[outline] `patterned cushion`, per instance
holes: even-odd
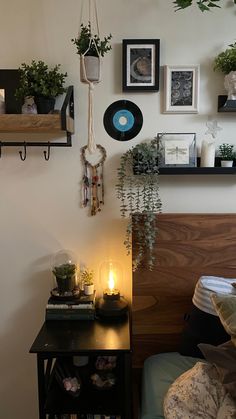
[[[236,347],[236,296],[228,296],[216,294],[212,294],[211,298],[216,311],[226,331],[231,337],[234,344]]]

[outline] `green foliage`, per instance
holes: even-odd
[[[224,143],[219,146],[219,154],[222,160],[228,160],[230,161],[234,159],[234,154],[233,150],[234,146],[230,144],[226,143]]]
[[[202,12],[211,10],[213,8],[218,8],[222,7],[217,4],[220,0],[199,0],[194,3],[195,6],[195,3]],[[175,6],[176,10],[181,10],[191,6],[193,6],[193,0],[177,0],[173,2]],[[234,4],[236,1],[236,0],[234,0]]]
[[[93,281],[94,275],[94,271],[92,270],[84,269],[81,274],[81,280],[84,285],[93,285],[94,283],[94,279]]]
[[[234,44],[230,44],[229,47],[231,48],[228,48],[217,56],[214,61],[214,70],[218,70],[223,72],[224,74],[228,74],[232,71],[236,71],[236,41]]]
[[[106,35],[102,41],[99,36],[96,34],[93,35],[91,29],[91,24],[89,21],[87,26],[83,25],[83,22],[81,25],[81,30],[79,35],[77,38],[71,39],[72,43],[76,45],[77,49],[77,54],[82,55],[84,54],[97,57],[99,53],[99,55],[104,56],[104,54],[111,50],[110,39],[111,41],[112,36],[111,34],[107,36]]]
[[[65,92],[64,84],[67,73],[62,73],[59,71],[60,67],[60,63],[53,68],[49,70],[48,66],[42,61],[35,62],[33,59],[30,65],[23,63],[19,69],[20,77],[20,87],[16,90],[15,95],[17,99],[22,99],[27,96],[34,96],[55,97]]]
[[[159,153],[156,139],[148,143],[142,143],[137,145],[129,150],[121,156],[120,163],[118,170],[118,181],[116,186],[117,196],[121,203],[120,208],[122,217],[127,217],[129,220],[126,231],[126,235],[124,243],[129,255],[131,251],[131,236],[133,231],[137,239],[137,248],[135,252],[135,257],[133,263],[133,270],[136,270],[144,259],[146,260],[150,271],[153,267],[155,259],[153,251],[157,233],[156,218],[156,213],[161,212],[161,201],[159,195],[158,168],[158,159]]]
[[[58,266],[55,266],[52,271],[55,276],[56,277],[58,278],[69,279],[75,275],[76,271],[76,265],[74,264],[69,263],[65,263]]]

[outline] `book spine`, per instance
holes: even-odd
[[[94,305],[91,303],[87,304],[70,304],[72,305],[66,304],[48,304],[46,305],[46,309],[51,309],[55,310],[60,309],[67,309],[76,310],[83,309],[81,310],[88,309],[93,309]]]
[[[82,319],[86,320],[86,319],[90,320],[94,320],[95,316],[95,311],[90,312],[86,312],[78,313],[77,311],[72,313],[70,312],[65,312],[62,310],[59,311],[61,312],[56,313],[53,311],[46,312],[46,317],[45,315],[46,320],[82,320]]]

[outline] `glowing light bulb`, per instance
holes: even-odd
[[[108,287],[111,292],[114,290],[115,286],[114,274],[112,270],[110,268],[109,272]]]

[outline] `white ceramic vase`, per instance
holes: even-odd
[[[85,295],[92,295],[94,292],[94,284],[90,285],[88,285],[84,284],[84,291]]]
[[[225,160],[221,160],[221,167],[232,167],[233,165],[233,161]]]

